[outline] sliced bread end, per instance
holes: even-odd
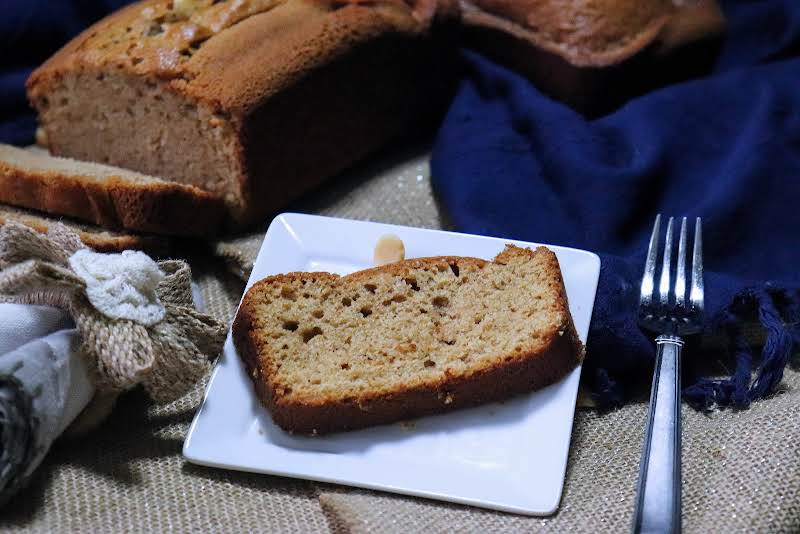
[[[98,252],[120,252],[124,250],[142,250],[155,255],[167,255],[175,248],[170,238],[162,236],[148,235],[124,232],[116,232],[57,216],[52,216],[37,212],[0,204],[0,226],[10,221],[16,222],[27,226],[40,233],[47,233],[52,226],[58,223],[63,224],[75,232],[86,246]]]
[[[113,230],[128,230],[178,236],[205,236],[220,232],[225,213],[224,204],[220,197],[194,186],[175,183],[116,167],[56,157],[7,145],[0,145],[0,202],[16,206],[74,218]]]

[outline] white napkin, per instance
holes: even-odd
[[[41,462],[53,442],[87,405],[94,394],[94,387],[90,379],[87,366],[78,349],[80,340],[67,313],[51,307],[0,303],[0,431],[0,504],[18,490]]]

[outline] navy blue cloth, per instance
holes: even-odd
[[[25,94],[24,83],[30,73],[71,38],[92,23],[113,10],[130,2],[131,0],[0,0],[0,142],[24,145],[32,143],[36,125],[34,112],[29,108]]]
[[[708,76],[665,87],[636,98],[606,116],[589,120],[538,92],[529,82],[474,53],[464,52],[467,72],[438,135],[431,162],[434,190],[457,230],[588,249],[602,255],[601,277],[589,336],[583,378],[603,406],[622,403],[642,384],[649,385],[654,354],[653,338],[636,327],[636,311],[645,252],[656,213],[703,218],[706,279],[707,331],[727,334],[735,369],[728,380],[703,379],[702,364],[716,357],[697,347],[687,348],[684,397],[700,406],[725,405],[743,406],[774,391],[798,341],[800,270],[800,4],[795,0],[766,0],[758,2],[727,2],[723,7],[730,22],[729,35],[713,71]],[[769,335],[760,354],[753,354],[741,334],[741,324],[759,319]]]

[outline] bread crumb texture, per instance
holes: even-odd
[[[539,387],[557,380],[579,363],[583,350],[572,325],[557,259],[547,248],[532,250],[509,246],[492,262],[466,257],[444,257],[407,260],[341,277],[325,273],[293,273],[270,277],[255,284],[246,295],[234,325],[234,338],[259,392],[280,425],[292,431],[319,432],[352,428],[488,401]],[[506,376],[510,373],[533,373],[537,376]],[[497,387],[505,380],[509,388]]]

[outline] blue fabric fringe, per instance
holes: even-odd
[[[731,356],[735,363],[735,369],[731,377],[724,379],[701,378],[694,384],[684,389],[684,398],[698,408],[709,409],[718,406],[729,406],[747,409],[753,400],[763,398],[775,391],[783,376],[784,369],[793,353],[800,346],[797,327],[792,325],[789,317],[782,317],[769,290],[747,290],[737,296],[729,308],[723,310],[716,326],[724,330],[728,337]],[[767,334],[761,353],[760,362],[753,377],[754,356],[751,348],[742,331],[742,324],[753,319],[754,312]],[[795,308],[799,307],[800,299],[793,299],[788,303]]]

